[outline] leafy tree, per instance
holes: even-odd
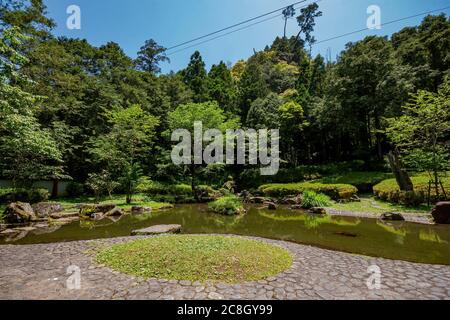
[[[221,62],[217,65],[213,65],[208,75],[209,80],[208,83],[208,87],[209,95],[211,99],[217,101],[220,107],[225,111],[231,114],[238,114],[237,105],[237,96],[236,87],[233,81],[230,70],[227,67],[224,62]]]
[[[203,60],[199,51],[195,51],[191,58],[187,68],[182,71],[183,79],[186,85],[192,90],[193,94],[193,101],[197,103],[204,102],[209,100],[208,91],[208,87],[207,80],[208,82],[207,74]]]
[[[0,26],[4,29],[8,29],[12,27],[18,27],[25,35],[34,36],[42,38],[47,38],[51,29],[55,26],[55,22],[46,16],[46,7],[42,0],[2,0],[0,3]]]
[[[297,17],[297,21],[300,29],[296,37],[297,42],[299,40],[302,33],[304,36],[304,40],[303,38],[304,43],[309,44],[310,47],[316,42],[315,37],[311,35],[314,30],[315,25],[315,19],[322,16],[322,12],[318,11],[319,7],[317,3],[313,3],[304,8],[301,9],[301,14]]]
[[[108,116],[111,126],[111,131],[92,140],[92,146],[90,150],[96,160],[108,168],[111,173],[121,181],[123,186],[127,193],[127,203],[130,203],[136,185],[142,173],[141,164],[150,154],[153,140],[155,133],[155,129],[159,122],[157,118],[148,114],[139,105],[134,105],[128,108],[109,112]]]
[[[436,195],[439,196],[441,190],[446,194],[440,179],[441,174],[445,173],[450,167],[450,151],[447,139],[450,131],[450,83],[448,80],[440,89],[438,93],[434,93],[422,90],[417,93],[412,95],[411,101],[403,107],[404,113],[401,117],[388,119],[389,126],[387,130],[387,134],[391,141],[398,147],[406,162],[413,168],[419,171],[427,171],[430,177],[430,181],[434,187]]]
[[[0,149],[0,164],[3,169],[2,174],[12,179],[15,188],[18,183],[23,185],[41,179],[56,179],[64,177],[61,165],[61,154],[49,131],[42,129],[34,115],[35,108],[41,102],[42,98],[24,91],[17,85],[30,80],[19,73],[20,66],[27,62],[26,58],[17,52],[15,48],[21,45],[26,38],[15,28],[5,30],[0,37]]]
[[[284,27],[284,36],[282,37],[286,38],[286,35],[287,23],[289,19],[293,18],[296,13],[295,9],[293,5],[291,5],[282,10],[283,18],[285,20]]]
[[[155,74],[161,73],[161,69],[158,65],[162,62],[170,62],[170,59],[167,57],[165,48],[159,45],[152,39],[146,41],[144,46],[140,50],[137,57],[136,62],[137,67],[141,70]]]
[[[256,129],[274,129],[278,128],[279,124],[278,111],[279,107],[283,104],[283,100],[275,93],[270,93],[264,98],[259,98],[254,101],[251,105],[250,109],[247,116],[246,125],[251,128]]]
[[[263,98],[267,95],[269,91],[263,76],[261,67],[254,63],[252,63],[247,65],[244,71],[238,84],[238,91],[240,107],[240,111],[242,119],[247,119],[247,114],[253,101],[259,98]]]
[[[191,103],[178,106],[174,111],[169,113],[168,117],[169,129],[166,133],[166,136],[170,136],[175,130],[182,129],[188,130],[191,134],[191,145],[194,146],[194,122],[202,122],[202,138],[204,133],[204,132],[210,129],[218,129],[224,133],[228,129],[232,129],[237,128],[238,122],[237,118],[228,119],[221,108],[218,106],[217,102],[208,102],[204,103]],[[190,165],[185,165],[185,173],[190,176],[193,193],[195,198],[199,199],[197,184],[197,178],[200,173],[204,169],[204,165],[196,165],[193,157]]]

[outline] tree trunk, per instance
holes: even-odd
[[[287,18],[285,18],[284,31],[284,38],[286,38],[286,34],[287,22]]]
[[[53,182],[51,198],[54,199],[58,197],[58,180],[54,179]]]
[[[394,174],[401,191],[413,191],[414,187],[412,182],[408,174],[405,169],[404,169],[400,160],[398,151],[397,150],[389,152],[388,157],[390,166]]]

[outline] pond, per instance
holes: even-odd
[[[159,224],[182,224],[184,234],[226,234],[249,235],[295,242],[341,251],[370,256],[426,263],[450,265],[450,225],[424,225],[405,222],[382,222],[374,219],[334,216],[313,216],[301,211],[294,211],[287,208],[280,208],[275,211],[254,207],[250,207],[246,215],[232,217],[222,216],[208,212],[206,205],[180,205],[170,210],[140,215],[126,215],[115,222],[108,219],[100,221],[86,221],[76,222],[63,226],[51,233],[39,234],[31,232],[25,237],[16,241],[12,244],[32,244],[129,236],[132,230],[140,229]]]

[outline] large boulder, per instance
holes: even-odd
[[[318,215],[326,215],[327,213],[326,209],[318,207],[312,207],[314,208],[310,208],[309,211],[310,213]]]
[[[433,217],[435,222],[439,224],[450,224],[450,202],[446,201],[448,202],[441,202],[437,203],[434,209],[433,209],[431,213]]]
[[[82,216],[91,216],[97,213],[107,214],[108,213],[115,209],[116,209],[116,205],[112,204],[84,204],[79,206],[79,214]]]
[[[273,202],[265,202],[264,205],[266,205],[269,210],[275,210],[277,209],[277,205]]]
[[[107,217],[115,217],[124,215],[124,211],[122,209],[118,207],[114,207],[114,208],[104,214]]]
[[[175,224],[173,225],[158,225],[143,229],[137,230],[132,231],[131,235],[134,236],[153,235],[171,233],[180,233],[181,231],[182,226],[180,225]]]
[[[283,199],[278,202],[282,204],[293,205],[300,205],[302,202],[302,197],[300,196],[296,196],[298,197],[289,197],[283,198]]]
[[[62,205],[58,203],[50,203],[43,202],[32,205],[34,212],[39,218],[45,218],[53,214],[62,212],[64,209]]]
[[[7,223],[25,223],[39,220],[38,217],[34,212],[32,206],[28,203],[17,202],[9,204],[5,210],[4,214],[6,218],[5,219]]]
[[[405,219],[402,214],[394,212],[386,212],[388,213],[383,213],[380,217],[381,220],[388,221],[405,221]]]
[[[131,209],[131,213],[134,214],[140,214],[147,213],[152,211],[152,208],[148,207],[140,206],[133,206]]]

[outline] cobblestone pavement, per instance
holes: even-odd
[[[294,262],[290,269],[276,276],[264,280],[233,285],[192,283],[188,281],[171,281],[152,279],[147,280],[119,273],[93,263],[92,248],[99,245],[107,245],[137,239],[128,237],[103,240],[17,246],[10,245],[0,246],[0,299],[133,299],[137,300],[150,299],[215,299],[256,299],[260,300],[275,299],[450,299],[450,266],[420,264],[376,258],[371,258],[275,240],[259,239],[288,249],[293,254]],[[81,290],[68,290],[66,283],[68,277],[67,268],[73,264],[81,269]],[[377,264],[381,270],[381,290],[369,290],[366,283],[369,277],[368,266]]]

